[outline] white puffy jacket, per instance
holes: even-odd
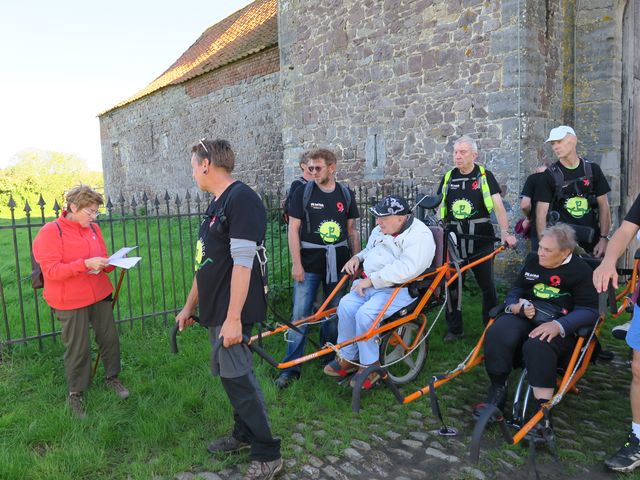
[[[435,254],[435,243],[430,229],[422,222],[411,216],[399,234],[395,236],[383,234],[379,226],[375,227],[369,238],[366,248],[357,254],[364,269],[365,274],[371,279],[374,288],[383,288],[404,283],[421,274],[431,265]]]

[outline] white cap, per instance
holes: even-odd
[[[562,125],[551,130],[548,138],[545,142],[561,140],[568,134],[576,136],[574,129],[571,127]]]

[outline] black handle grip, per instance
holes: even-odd
[[[610,311],[613,314],[617,313],[616,297],[616,293],[612,283],[610,280],[608,287],[607,294],[608,292],[608,299],[609,303]]]
[[[171,331],[170,338],[170,343],[171,353],[176,354],[178,353],[177,340],[177,335],[179,328],[179,327],[178,323],[175,323]]]

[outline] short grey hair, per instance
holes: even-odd
[[[476,141],[474,139],[467,135],[463,135],[454,142],[454,148],[459,145],[462,144],[466,144],[470,146],[473,153],[478,153],[478,149]]]
[[[555,238],[558,245],[561,250],[567,250],[573,251],[577,245],[575,230],[570,225],[563,223],[557,223],[554,225],[546,227],[542,233],[542,237],[549,235]]]

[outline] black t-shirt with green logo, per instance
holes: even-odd
[[[251,188],[241,182],[237,181],[226,189],[218,199],[214,199],[208,207],[199,231],[199,238],[196,245],[195,263],[201,324],[208,326],[221,326],[226,318],[230,297],[230,289],[233,261],[230,251],[230,238],[249,240],[257,243],[264,242],[266,230],[266,212],[262,200]],[[248,324],[264,321],[266,313],[266,303],[260,265],[256,255],[253,265],[248,294],[241,315],[242,324]]]
[[[624,220],[635,224],[636,225],[640,226],[640,195],[638,195],[635,200],[627,214],[624,218]]]
[[[571,311],[576,305],[598,309],[598,295],[593,285],[592,278],[593,271],[584,261],[574,254],[570,261],[553,269],[544,268],[539,263],[539,258],[537,254],[531,254],[526,258],[525,263],[519,274],[514,287],[521,290],[522,298],[529,300],[542,300]]]
[[[591,162],[592,177],[591,181],[585,177],[583,160],[579,165],[573,169],[568,168],[557,161],[564,178],[564,186],[562,190],[562,198],[555,202],[554,198],[556,189],[553,174],[548,170],[544,172],[537,184],[535,195],[535,202],[545,202],[550,204],[550,208],[559,211],[561,222],[598,229],[596,213],[588,198],[589,193],[593,191],[596,197],[607,194],[611,189],[599,165]],[[592,180],[593,185],[589,185]]]
[[[456,168],[453,169],[449,181],[449,185],[446,196],[447,220],[470,220],[489,217],[490,215],[484,203],[481,185],[479,165],[474,165],[473,170],[467,174],[463,174]],[[502,192],[492,172],[485,170],[486,178],[489,189],[491,195]],[[438,189],[438,194],[442,193],[444,176]]]
[[[305,187],[296,188],[291,199],[289,211],[289,216],[301,220],[300,239],[305,242],[322,245],[335,244],[347,239],[347,220],[359,218],[355,194],[350,190],[352,198],[350,204],[349,211],[347,211],[347,203],[342,190],[337,184],[332,192],[324,192],[315,184],[310,199],[306,208],[309,215],[310,229],[307,228],[307,223],[302,203]],[[301,249],[301,259],[303,267],[306,272],[321,274],[326,273],[326,249]],[[337,267],[339,272],[350,257],[350,249],[346,246],[336,248]]]

